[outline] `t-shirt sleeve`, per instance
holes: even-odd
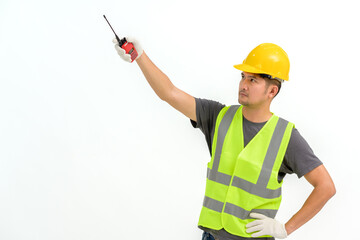
[[[198,128],[204,133],[207,144],[211,155],[211,149],[212,141],[215,129],[216,120],[218,115],[221,110],[225,105],[220,103],[216,101],[198,98],[195,98],[196,104],[196,117],[197,121],[196,122],[190,119],[191,123],[194,128]]]
[[[295,128],[294,128],[291,135],[287,150],[285,154],[284,160],[280,170],[280,172],[289,173],[289,174],[293,173],[297,173],[298,178],[300,178],[323,163],[320,161],[304,138],[300,135],[299,131]]]

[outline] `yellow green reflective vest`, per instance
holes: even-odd
[[[248,215],[252,212],[260,213],[274,219],[281,202],[281,191],[282,181],[278,183],[278,173],[286,151],[294,124],[287,121],[274,115],[269,119],[261,129],[248,144],[244,147],[242,106],[238,105],[231,105],[223,108],[217,116],[216,125],[212,145],[212,157],[208,164],[205,195],[199,219],[198,225],[217,230],[224,228],[228,232],[235,235],[251,238],[250,234],[246,233],[246,224],[254,220]]]

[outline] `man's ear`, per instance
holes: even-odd
[[[269,93],[271,98],[274,98],[278,92],[279,90],[277,86],[275,85],[271,85],[270,88],[270,92]]]

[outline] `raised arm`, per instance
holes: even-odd
[[[144,51],[143,54],[136,60],[138,65],[143,73],[148,82],[159,98],[167,102],[173,107],[191,119],[196,121],[195,99],[190,95],[174,86],[168,77],[152,62]]]
[[[139,56],[135,59],[137,63],[144,75],[146,79],[159,98],[166,102],[192,120],[196,121],[196,109],[195,98],[192,96],[174,86],[166,74],[163,73],[150,59],[147,55],[142,49],[139,43],[136,39],[129,37],[125,38],[130,42],[132,42],[135,48],[139,52]],[[130,62],[130,54],[125,54],[125,50],[119,47],[115,39],[115,47],[119,55],[125,60]]]

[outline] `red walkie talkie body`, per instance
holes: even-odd
[[[132,43],[128,42],[125,37],[122,39],[121,40],[116,36],[117,39],[119,43],[119,46],[125,50],[127,54],[130,54],[131,56],[132,63],[135,60],[138,55],[138,54],[134,47]]]

